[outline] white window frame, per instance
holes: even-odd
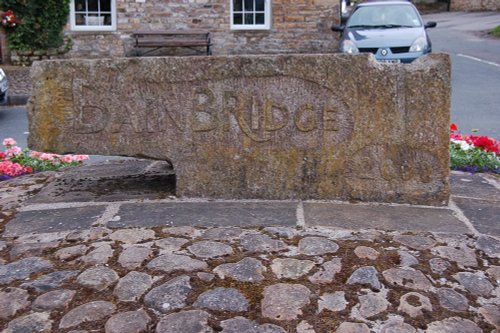
[[[116,7],[116,0],[111,0],[111,25],[76,25],[76,19],[75,0],[71,0],[70,7],[70,23],[72,31],[116,31],[117,12]]]
[[[234,24],[234,15],[233,0],[229,0],[230,2],[230,26],[231,30],[269,30],[271,27],[271,0],[264,0],[264,24]],[[242,14],[244,15],[245,11],[244,10],[244,3],[243,6],[243,10]],[[254,12],[256,11],[251,11]]]

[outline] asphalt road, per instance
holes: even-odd
[[[425,20],[438,22],[438,28],[429,29],[429,33],[433,42],[433,52],[445,52],[451,54],[452,60],[452,102],[451,121],[457,123],[462,133],[469,133],[473,129],[479,129],[478,134],[493,136],[500,140],[500,39],[495,39],[487,36],[484,32],[500,24],[500,13],[457,13],[445,13],[426,15]],[[26,147],[27,130],[28,126],[25,107],[0,107],[0,140],[6,137],[14,137],[22,147]]]
[[[427,29],[433,43],[433,52],[445,52],[450,54],[452,59],[452,104],[451,121],[457,123],[462,133],[469,133],[473,129],[479,129],[478,134],[492,136],[500,140],[500,38],[492,38],[485,33],[500,24],[500,12],[469,13],[457,12],[455,13],[442,13],[423,16],[425,21],[435,21],[439,24],[435,29]]]

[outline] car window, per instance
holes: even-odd
[[[422,24],[419,15],[413,7],[408,5],[374,5],[372,6],[368,6],[358,7],[352,14],[347,23],[347,27],[420,27]]]

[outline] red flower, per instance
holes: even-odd
[[[451,131],[458,131],[458,128],[456,124],[455,123],[451,123],[450,128]]]
[[[5,153],[0,151],[0,160],[2,160],[6,158],[6,154]]]

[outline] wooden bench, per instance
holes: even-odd
[[[200,52],[200,48],[204,48],[203,53],[206,49],[206,55],[211,55],[211,41],[210,32],[199,30],[175,30],[153,31],[145,31],[134,31],[132,35],[135,40],[135,47],[137,55],[145,55],[162,48],[181,47],[189,48]],[[139,54],[139,48],[151,49],[141,54]]]

